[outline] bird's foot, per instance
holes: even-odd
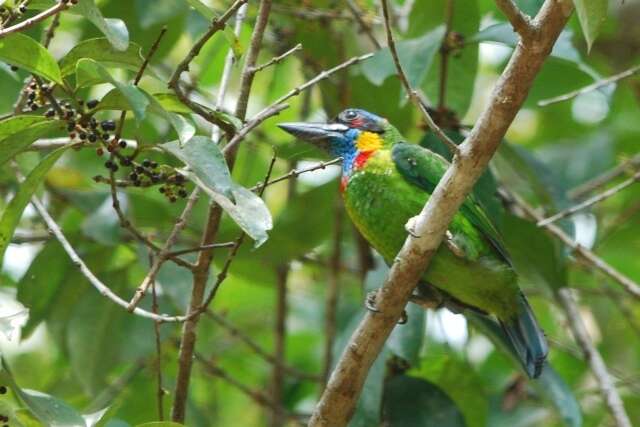
[[[445,234],[444,241],[445,244],[450,251],[455,255],[461,258],[464,258],[465,256],[463,249],[458,246],[454,241],[454,237],[452,233],[448,230],[447,230]]]
[[[366,309],[374,313],[381,313],[381,311],[377,308],[376,303],[378,289],[367,293],[364,303]],[[408,319],[407,313],[404,309],[399,320],[398,319],[398,324],[402,325],[407,323]]]
[[[415,238],[421,237],[415,232],[415,227],[418,216],[413,216],[415,217],[410,218],[405,225],[405,229],[409,235],[410,235]]]

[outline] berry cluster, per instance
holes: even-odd
[[[176,202],[179,198],[185,198],[188,194],[185,188],[185,178],[170,165],[160,165],[155,161],[146,158],[140,162],[136,161],[139,150],[134,150],[131,154],[122,151],[130,146],[121,137],[114,120],[97,120],[95,115],[99,100],[74,100],[75,108],[67,101],[56,101],[50,92],[50,86],[33,82],[27,86],[25,94],[28,108],[34,111],[45,105],[51,106],[44,113],[45,117],[52,119],[57,118],[66,122],[66,129],[69,137],[72,141],[76,141],[75,148],[79,149],[83,146],[96,144],[96,155],[101,156],[108,152],[109,156],[104,165],[112,176],[122,168],[129,180],[119,181],[118,185],[141,187],[159,186],[159,190],[170,203]],[[98,182],[109,182],[109,180],[99,176],[94,179]]]

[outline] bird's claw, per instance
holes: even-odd
[[[371,312],[376,313],[382,313],[376,306],[377,290],[367,292],[367,295],[364,302],[365,308]],[[405,324],[408,322],[408,318],[407,314],[404,309],[398,322],[399,326]]]
[[[408,321],[408,316],[406,310],[403,310],[400,318],[397,323],[399,325],[403,325],[407,323]]]
[[[415,225],[417,218],[417,216],[413,216],[415,217],[410,218],[405,225],[405,229],[409,235],[410,235],[414,238],[418,238],[420,237],[415,231]]]
[[[464,252],[454,241],[454,237],[452,233],[448,230],[447,230],[445,234],[444,241],[445,244],[450,251],[455,255],[461,258],[465,258],[465,254]]]

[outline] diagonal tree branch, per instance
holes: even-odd
[[[459,152],[417,218],[414,230],[417,237],[409,236],[391,268],[388,278],[378,293],[376,303],[379,312],[366,314],[347,345],[313,414],[309,426],[345,426],[352,415],[368,372],[398,320],[417,283],[439,246],[451,220],[479,177],[484,171],[525,99],[539,70],[569,18],[573,8],[571,0],[546,0],[533,23],[537,30],[535,39],[521,41],[516,48],[506,68],[497,82],[489,102],[464,143],[459,146]]]

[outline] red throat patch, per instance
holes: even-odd
[[[355,169],[359,169],[363,167],[371,156],[376,152],[374,151],[365,151],[358,154],[354,161],[354,167]]]

